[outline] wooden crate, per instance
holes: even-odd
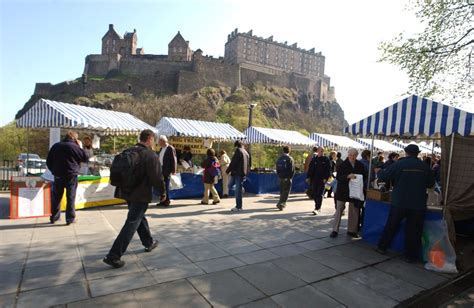
[[[367,192],[367,199],[371,199],[373,200],[390,202],[391,201],[390,194],[389,192],[382,192],[378,190],[372,189],[368,189]]]

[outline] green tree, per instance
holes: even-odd
[[[400,33],[393,41],[381,43],[379,47],[382,52],[381,61],[387,62],[397,65],[408,74],[410,86],[408,91],[424,96],[442,99],[447,99],[456,104],[470,103],[473,95],[473,76],[474,25],[473,21],[474,5],[473,0],[455,1],[427,1],[412,1],[410,9],[415,11],[416,16],[425,28],[423,32],[407,37],[405,33]]]

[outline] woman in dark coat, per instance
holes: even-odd
[[[217,191],[214,186],[216,179],[218,175],[220,165],[218,160],[213,149],[207,149],[207,158],[203,161],[201,165],[204,169],[203,175],[204,189],[204,195],[201,204],[209,204],[209,191],[211,192],[213,199],[213,204],[216,204],[220,202],[220,199]]]
[[[359,174],[363,176],[364,183],[367,179],[367,173],[363,164],[357,160],[358,152],[356,149],[352,148],[348,151],[348,157],[344,162],[337,167],[337,189],[335,194],[335,198],[337,201],[337,207],[334,219],[333,231],[329,237],[337,237],[342,213],[345,208],[345,203],[349,201],[349,210],[347,234],[355,238],[360,237],[357,233],[359,220],[360,211],[354,204],[359,200],[351,199],[349,196],[349,181],[356,178],[355,174]]]

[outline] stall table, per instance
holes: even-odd
[[[366,199],[363,228],[362,233],[363,240],[371,244],[377,245],[380,239],[390,211],[390,203],[388,202]],[[404,232],[405,228],[405,220],[400,225],[398,230],[391,243],[390,249],[400,252],[404,251],[405,245],[405,236]],[[441,209],[437,209],[429,207],[425,215],[425,221],[431,221],[442,220],[443,218]]]

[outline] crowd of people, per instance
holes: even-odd
[[[362,151],[360,160],[358,150],[352,148],[348,150],[347,157],[344,161],[341,154],[333,151],[326,156],[324,147],[314,147],[311,155],[307,157],[304,167],[309,195],[314,203],[313,215],[319,215],[325,194],[334,198],[335,213],[333,219],[331,237],[338,237],[341,219],[348,206],[347,235],[359,239],[359,231],[363,223],[365,194],[368,187],[377,187],[383,182],[383,189],[393,189],[391,210],[382,236],[377,249],[381,253],[385,253],[402,219],[406,218],[407,260],[415,261],[421,242],[421,235],[424,213],[426,209],[426,188],[433,186],[437,172],[439,180],[439,161],[418,160],[419,148],[415,145],[410,145],[405,148],[406,158],[400,159],[399,153],[391,153],[385,162],[381,152],[372,158],[369,150]],[[135,232],[137,232],[146,252],[152,251],[159,243],[152,237],[145,214],[154,194],[159,195],[159,206],[169,207],[171,203],[169,195],[170,179],[177,171],[177,165],[185,162],[192,165],[192,155],[190,149],[186,147],[178,156],[174,147],[169,144],[166,136],[158,136],[159,152],[154,152],[155,134],[150,130],[141,131],[138,144],[123,152],[129,157],[123,161],[133,162],[126,168],[121,165],[122,170],[133,173],[122,173],[121,182],[113,179],[116,175],[111,172],[111,182],[116,185],[115,197],[127,200],[129,211],[125,223],[107,255],[102,261],[116,268],[123,267],[124,261],[120,258],[125,252]],[[60,219],[60,202],[65,189],[67,202],[66,213],[66,224],[76,223],[74,203],[78,172],[80,164],[88,161],[91,151],[88,143],[82,149],[77,133],[70,131],[63,140],[52,147],[48,155],[47,164],[54,176],[52,200],[52,213],[50,219],[52,225]],[[209,193],[212,197],[212,204],[218,204],[222,201],[215,186],[222,177],[223,185],[222,198],[228,198],[230,187],[235,187],[235,206],[230,210],[234,212],[243,211],[242,187],[251,166],[251,158],[241,141],[235,141],[232,159],[222,150],[217,158],[215,150],[208,148],[205,159],[201,162],[204,192],[201,204],[209,204]],[[281,155],[275,163],[280,189],[280,195],[275,207],[282,212],[286,207],[296,169],[290,146],[283,146]],[[350,187],[353,181],[358,181],[364,195],[358,197],[353,195]],[[369,183],[369,176],[376,181]]]

